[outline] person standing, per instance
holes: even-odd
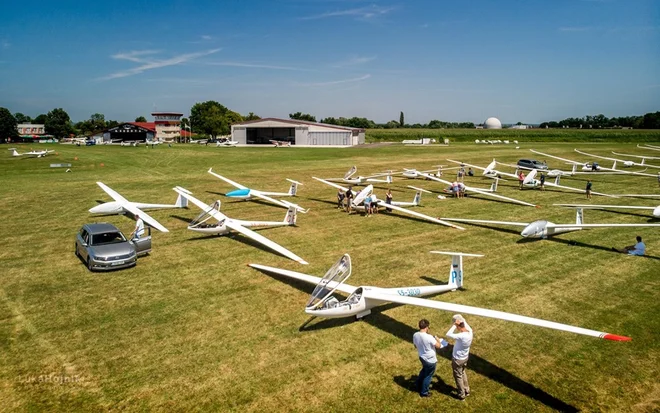
[[[465,372],[469,356],[469,352],[473,337],[472,329],[462,315],[458,314],[453,316],[453,324],[446,334],[446,336],[455,340],[452,355],[452,369],[457,389],[457,395],[458,399],[463,400],[470,394],[470,390],[466,370]]]
[[[519,184],[519,189],[522,191],[525,178],[525,175],[521,170],[518,176]]]
[[[436,349],[440,349],[446,344],[436,336],[429,334],[429,328],[430,324],[428,320],[423,319],[418,322],[419,331],[413,335],[413,342],[418,352],[419,359],[422,365],[420,372],[416,381],[416,387],[421,397],[430,397],[429,389],[431,381],[436,369],[437,362]]]
[[[388,191],[386,194],[386,201],[385,199],[386,204],[391,205],[393,196],[392,197],[391,189],[388,189]],[[387,208],[386,207],[386,212],[391,212],[392,210],[393,209]]]
[[[134,231],[131,234],[131,238],[132,240],[136,240],[142,237],[143,236],[145,231],[144,224],[143,220],[138,216],[140,215],[135,215],[136,223]]]
[[[344,205],[343,204],[345,196],[344,192],[342,190],[338,190],[337,195],[337,209],[343,209]]]
[[[592,193],[591,195],[592,189],[592,184],[591,180],[588,180],[586,186],[586,193],[587,199],[592,199]]]
[[[544,173],[542,172],[541,171],[540,180],[540,190],[544,191],[545,189],[544,185],[546,177]]]
[[[347,191],[346,192],[346,213],[347,211],[350,215],[351,214],[352,202],[353,198],[352,187],[349,187]]]
[[[371,194],[368,194],[364,200],[365,216],[365,217],[369,217],[371,214],[371,206],[372,198]]]

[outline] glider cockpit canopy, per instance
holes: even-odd
[[[349,278],[351,274],[351,260],[349,254],[344,254],[326,273],[316,286],[306,306],[307,309],[314,309],[321,306],[343,282]]]

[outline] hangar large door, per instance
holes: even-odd
[[[352,133],[349,131],[344,132],[309,132],[308,143],[310,145],[328,145],[347,146],[351,145],[351,137]]]
[[[246,127],[246,144],[270,144],[270,140],[286,141],[291,143],[292,145],[295,144],[295,128],[254,128]]]

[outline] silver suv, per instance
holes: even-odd
[[[101,270],[111,270],[125,268],[136,265],[138,255],[144,255],[151,252],[151,236],[146,237],[135,240],[128,240],[117,227],[108,223],[95,223],[91,224],[85,224],[80,230],[77,236],[75,244],[75,255],[81,259],[87,266],[90,271]]]
[[[548,166],[544,163],[540,162],[536,160],[524,159],[520,159],[517,163],[518,166],[524,169],[528,169],[547,170]]]

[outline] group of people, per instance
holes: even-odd
[[[352,215],[354,207],[353,201],[356,194],[352,191],[352,187],[349,187],[347,191],[339,189],[337,193],[337,209],[345,211]],[[368,217],[379,212],[378,203],[379,201],[375,194],[371,193],[364,200],[365,217]],[[391,189],[388,189],[385,200],[386,204],[391,204],[393,196],[392,195]],[[392,209],[386,208],[387,213]]]
[[[461,182],[456,181],[451,184],[445,191],[450,193],[455,197],[460,198],[464,198],[466,189],[465,185]]]
[[[452,324],[445,336],[455,341],[452,352],[452,371],[456,386],[456,398],[463,400],[471,393],[466,371],[470,348],[473,338],[473,330],[462,315],[456,313],[452,320]],[[428,320],[423,319],[418,322],[419,331],[413,335],[413,342],[418,352],[419,360],[423,366],[416,381],[416,387],[421,397],[430,397],[430,384],[436,370],[437,360],[437,351],[448,346],[447,341],[429,333],[430,324]]]

